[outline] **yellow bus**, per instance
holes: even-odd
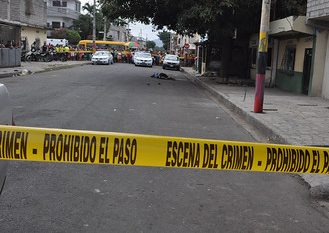
[[[128,46],[128,43],[126,42],[112,41],[108,41],[96,40],[95,42],[98,49],[110,49],[123,50],[127,50]],[[87,50],[88,48],[92,49],[93,47],[93,40],[82,40],[77,44],[80,46],[84,46],[84,49]]]

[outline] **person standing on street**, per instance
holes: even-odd
[[[116,49],[114,52],[114,57],[113,58],[115,63],[119,62],[118,61],[118,53]]]
[[[42,53],[44,53],[44,54],[48,52],[48,47],[45,41],[44,44],[42,47]]]
[[[31,51],[34,52],[36,51],[36,41],[34,41],[31,45]]]

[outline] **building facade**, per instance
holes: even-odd
[[[186,54],[192,54],[196,55],[197,51],[197,47],[196,44],[200,42],[201,42],[201,36],[197,34],[195,34],[192,36],[182,35],[171,33],[170,44],[170,52],[182,55],[182,56]]]
[[[11,49],[16,49],[15,55],[11,54],[15,50],[10,50],[6,51],[5,48],[2,48],[0,61],[7,63],[1,65],[1,67],[20,65],[20,49],[29,50],[31,44],[35,42],[39,45],[46,41],[47,35],[46,36],[47,5],[44,0],[27,0],[23,1],[19,0],[8,0],[6,1],[0,1],[0,41],[1,47],[11,47]],[[16,57],[16,62],[13,63],[13,56]],[[9,64],[6,60],[10,60]]]
[[[47,3],[47,25],[48,27],[53,29],[60,28],[67,28],[73,25],[73,21],[78,19],[80,14],[81,8],[81,2],[77,0],[48,0]]]
[[[267,58],[266,81],[267,86],[276,87],[290,92],[308,95],[310,92],[309,88],[310,88],[312,64],[313,48],[314,36],[312,27],[306,24],[306,16],[292,16],[270,22],[269,41]],[[255,79],[256,75],[256,60],[258,48],[258,34],[254,34],[251,38],[249,43],[250,53],[250,75],[251,79]]]
[[[307,23],[314,27],[314,40],[313,61],[312,78],[310,88],[310,95],[315,96],[321,96],[329,100],[329,0],[307,0]]]
[[[128,32],[126,26],[122,26],[113,24],[112,23],[109,27],[107,34],[107,38],[113,41],[119,41],[124,42],[128,41]]]

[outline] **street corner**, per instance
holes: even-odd
[[[329,177],[325,175],[318,175],[306,174],[302,174],[301,176],[306,183],[308,184],[310,191],[311,196],[319,200],[325,200],[329,201]]]
[[[310,190],[312,197],[316,198],[316,199],[329,201],[329,182],[327,183],[313,187],[310,188]]]

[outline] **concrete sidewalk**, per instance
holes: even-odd
[[[58,61],[53,61],[51,62],[22,62],[20,67],[6,68],[0,68],[0,78],[9,77],[15,76],[23,74],[27,72],[27,74],[44,72],[54,70],[63,69],[78,66],[88,64],[91,62],[89,61],[68,61],[64,62]]]
[[[183,68],[190,80],[203,87],[228,108],[238,114],[244,120],[258,129],[273,143],[281,143],[301,145],[310,145],[329,146],[329,101],[318,97],[310,97],[286,92],[273,88],[269,88],[265,89],[264,106],[264,114],[256,114],[253,112],[254,96],[254,87],[248,87],[219,84],[213,78],[199,77],[192,68]],[[316,196],[329,196],[329,176],[323,175],[310,175],[306,174],[301,177],[310,185],[312,194]]]

